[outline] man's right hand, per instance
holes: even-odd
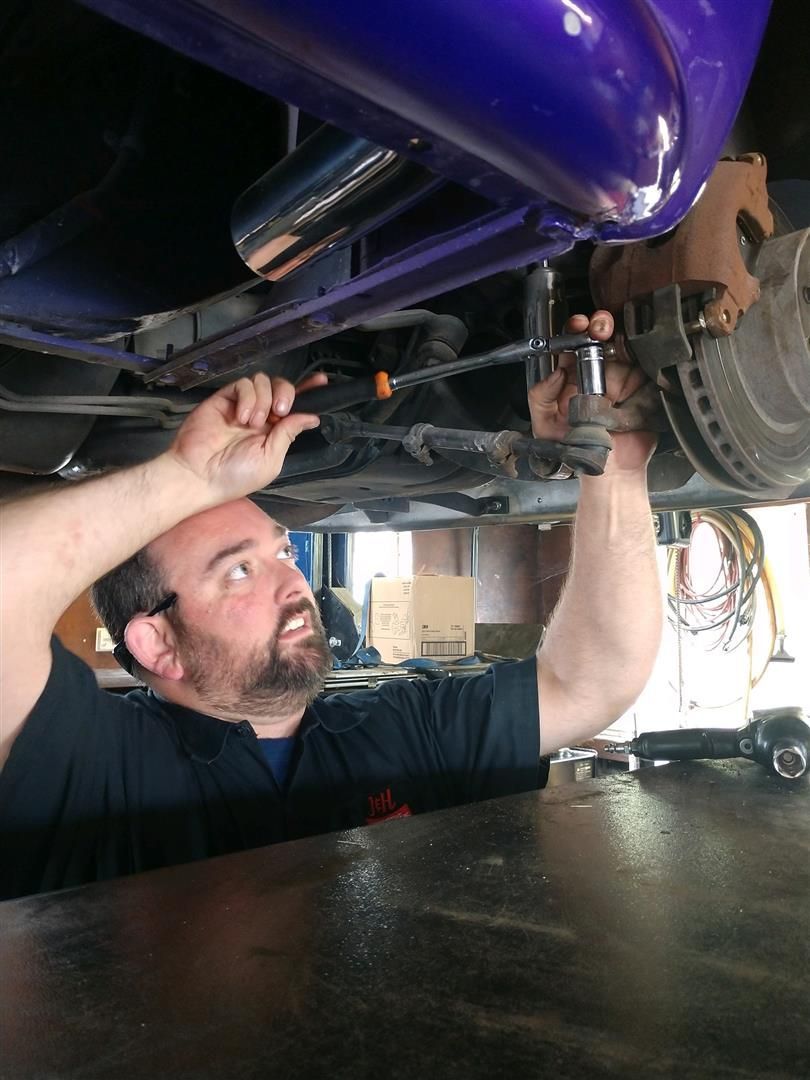
[[[248,495],[271,484],[278,475],[289,447],[300,432],[318,427],[319,417],[306,413],[289,415],[296,392],[296,387],[284,379],[259,373],[249,378],[243,378],[222,388],[195,408],[181,426],[167,454],[205,483],[216,503]],[[326,384],[328,378],[322,374],[314,374],[297,387],[301,391]]]
[[[223,387],[196,407],[183,422],[169,450],[151,461],[5,504],[0,519],[0,579],[4,596],[0,619],[0,768],[26,718],[47,681],[51,665],[50,635],[60,616],[70,603],[97,579],[183,519],[215,505],[247,495],[274,482],[292,442],[303,430],[318,427],[319,418],[310,414],[289,415],[296,390],[289,381],[260,374]],[[318,374],[301,383],[300,390],[325,384],[326,376]]]

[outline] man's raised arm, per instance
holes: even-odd
[[[663,623],[663,596],[657,568],[655,539],[647,489],[647,466],[655,444],[655,436],[642,432],[616,434],[604,477],[581,477],[571,565],[565,590],[537,656],[541,722],[541,753],[547,753],[596,735],[633,705],[649,679],[659,648]],[[531,390],[530,403],[535,434],[550,438],[563,438],[567,432],[567,402],[574,390],[560,371]],[[617,364],[608,365],[608,394],[615,402],[627,399],[644,379],[640,370]],[[604,310],[591,317],[589,330],[593,337],[605,340],[613,334],[613,318]],[[568,327],[578,333],[589,325],[586,316],[574,316]]]
[[[77,484],[12,501],[0,507],[0,768],[5,761],[16,736],[47,682],[51,663],[50,636],[63,611],[96,580],[187,516],[264,488],[276,478],[293,439],[304,430],[318,426],[318,419],[308,414],[288,415],[296,391],[290,383],[261,374],[226,386],[200,404],[183,423],[170,449],[150,462]],[[298,389],[324,384],[326,377],[317,374]]]

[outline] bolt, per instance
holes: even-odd
[[[740,741],[739,747],[741,752],[747,755],[753,753],[753,743],[751,739],[745,738]]]
[[[208,360],[200,359],[192,362],[192,369],[195,371],[204,373],[209,371],[209,365]]]
[[[747,244],[747,240],[745,235],[741,234],[739,238],[739,242],[741,246],[746,246]]]
[[[159,381],[162,384],[174,384],[177,380],[177,376],[173,373],[168,373],[162,377]]]
[[[721,321],[727,325],[730,321],[731,317],[729,311],[725,309],[723,309],[720,315]]]
[[[309,316],[305,321],[305,325],[310,328],[319,329],[332,325],[335,320],[333,313],[326,311],[322,311]]]

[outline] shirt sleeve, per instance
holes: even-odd
[[[86,857],[90,863],[105,821],[123,812],[125,797],[123,769],[125,726],[115,722],[119,714],[129,714],[125,701],[99,689],[93,671],[54,637],[51,642],[52,666],[48,681],[13,745],[0,777],[0,896],[18,895],[82,879],[84,868],[63,866],[65,861]]]
[[[361,712],[366,717],[362,725],[404,758],[403,764],[413,763],[409,773],[422,775],[426,780],[441,777],[451,794],[449,804],[475,801],[536,789],[545,785],[549,764],[540,758],[540,725],[536,660],[532,658],[524,661],[496,663],[483,675],[449,677],[438,680],[393,680],[372,690],[330,697],[327,702],[344,716],[343,724]]]
[[[548,764],[540,759],[540,716],[536,659],[532,658],[517,662],[502,662],[495,664],[484,675],[450,678],[424,685],[431,690],[429,721],[448,769],[458,773],[463,801],[473,801],[531,790],[544,786],[547,779]]]

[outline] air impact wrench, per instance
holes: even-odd
[[[754,712],[754,719],[745,727],[735,730],[711,728],[679,729],[644,733],[627,743],[607,745],[606,752],[630,754],[646,759],[671,761],[705,759],[745,758],[756,761],[772,772],[785,779],[796,780],[807,774],[810,761],[810,726],[804,718],[801,710],[794,707]]]

